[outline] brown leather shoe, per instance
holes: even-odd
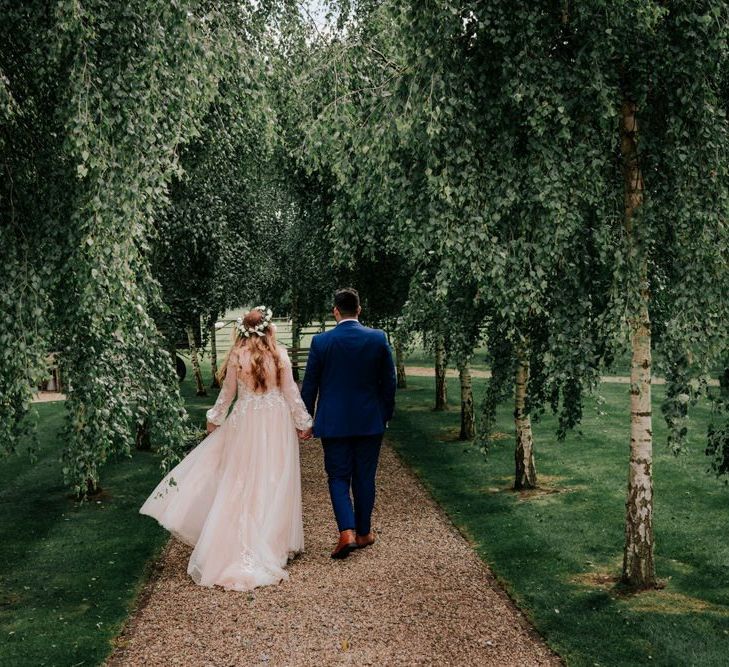
[[[359,549],[365,548],[375,543],[376,538],[374,533],[375,532],[371,531],[367,534],[362,536],[358,535],[356,537],[356,544]]]
[[[354,530],[346,530],[340,532],[340,538],[335,549],[331,554],[332,559],[344,559],[353,551],[357,548],[357,544]]]

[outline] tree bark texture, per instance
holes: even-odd
[[[629,475],[626,504],[625,539],[622,580],[633,588],[653,588],[656,584],[654,554],[653,512],[652,445],[651,362],[651,326],[649,314],[649,299],[647,258],[636,245],[634,216],[643,203],[644,187],[637,151],[637,111],[635,103],[625,99],[621,111],[621,152],[623,163],[625,207],[624,220],[630,253],[639,258],[639,301],[637,313],[629,321],[632,354],[630,379],[631,419]]]
[[[394,345],[396,365],[397,385],[397,389],[403,389],[407,387],[407,383],[404,359],[404,353],[402,340],[398,337],[395,337]]]
[[[514,413],[516,438],[515,455],[515,474],[514,489],[532,489],[537,487],[537,478],[534,457],[534,447],[531,420],[526,408],[526,400],[530,369],[528,356],[526,350],[522,350],[518,353],[518,360],[515,378],[515,408]]]
[[[215,389],[220,388],[220,385],[217,378],[218,369],[217,356],[217,342],[216,338],[217,330],[213,324],[210,328],[210,342],[211,358],[210,358],[212,378],[211,383],[211,388]]]
[[[446,370],[446,357],[445,342],[443,336],[438,336],[436,341],[435,360],[435,388],[436,392],[435,399],[435,405],[434,409],[437,411],[443,411],[447,410],[447,393]]]
[[[137,450],[146,451],[151,450],[151,439],[149,423],[148,419],[144,419],[142,423],[138,424],[135,437],[135,446]]]
[[[191,358],[196,386],[196,396],[206,396],[207,394],[202,377],[197,347],[194,334],[193,328],[189,323],[186,327],[188,342]]]
[[[460,440],[472,440],[475,436],[475,422],[474,405],[470,364],[467,362],[459,365],[459,374],[461,394],[461,427],[459,437]]]

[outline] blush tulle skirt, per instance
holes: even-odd
[[[277,583],[288,577],[285,567],[290,557],[304,550],[298,440],[289,408],[279,391],[239,398],[227,420],[186,456],[159,484],[140,509],[140,513],[151,516],[177,538],[194,548],[188,564],[188,573],[197,584],[242,591]]]

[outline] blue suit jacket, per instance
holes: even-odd
[[[309,413],[315,415],[313,430],[315,436],[325,438],[372,435],[385,433],[386,424],[393,416],[396,387],[396,376],[391,351],[384,332],[366,327],[355,320],[340,322],[334,329],[314,336],[311,343],[301,394]]]

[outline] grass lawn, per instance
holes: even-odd
[[[435,360],[434,354],[422,346],[417,340],[407,352],[405,356],[405,364],[412,366],[421,366],[431,368],[434,366]],[[471,368],[475,370],[490,370],[490,365],[488,362],[487,347],[484,345],[475,349],[471,362]],[[606,374],[615,374],[626,375],[630,373],[630,358],[627,356],[623,359],[618,360]],[[455,368],[452,364],[448,368]]]
[[[414,343],[405,355],[405,364],[412,366],[421,366],[432,368],[435,362],[434,355],[422,346],[416,338]],[[625,351],[622,356],[616,359],[610,368],[605,369],[604,375],[618,375],[629,376],[631,361],[629,351]],[[475,349],[471,363],[472,369],[481,370],[491,370],[488,362],[487,347],[483,345]],[[658,375],[663,375],[660,366],[661,357],[660,352],[653,351],[653,374]],[[709,374],[714,378],[719,378],[725,370],[721,365],[716,365]],[[452,363],[448,368],[455,368]]]
[[[581,435],[573,432],[563,444],[554,439],[554,420],[548,416],[535,425],[537,469],[543,489],[524,495],[510,491],[513,472],[513,425],[510,405],[501,406],[497,428],[500,434],[487,460],[474,446],[457,441],[459,414],[455,403],[449,413],[432,413],[433,378],[408,378],[409,388],[398,393],[398,411],[388,434],[400,454],[417,473],[551,645],[571,665],[728,665],[729,653],[729,490],[707,473],[702,441],[709,410],[705,407],[695,410],[692,433],[692,454],[676,459],[665,449],[665,426],[659,414],[655,421],[655,518],[657,570],[667,587],[660,591],[627,596],[614,587],[622,559],[624,505],[628,458],[628,387],[608,384],[602,387],[604,416],[588,403]],[[450,397],[457,397],[457,380],[449,383]],[[657,386],[654,393],[657,409],[663,390]],[[476,384],[477,395],[485,387],[482,380]]]
[[[623,596],[613,586],[621,563],[623,507],[627,464],[627,387],[604,385],[604,416],[588,404],[582,435],[572,434],[564,444],[555,442],[551,417],[535,425],[538,471],[544,488],[531,495],[509,491],[513,466],[513,444],[510,405],[502,406],[497,429],[503,433],[487,460],[471,445],[457,442],[458,408],[448,413],[431,413],[432,378],[410,378],[408,389],[398,393],[398,413],[389,434],[399,452],[423,480],[552,646],[573,665],[725,665],[729,663],[729,541],[726,536],[729,490],[707,475],[701,440],[707,417],[707,408],[696,411],[692,455],[675,460],[660,444],[655,448],[657,569],[668,585],[660,592]],[[31,465],[23,455],[4,460],[0,478],[0,665],[96,665],[104,660],[145,579],[148,566],[168,538],[153,520],[138,515],[138,508],[160,478],[157,458],[141,451],[128,460],[109,462],[102,474],[103,498],[83,505],[69,498],[60,476],[62,403],[39,405],[40,461]],[[197,398],[190,373],[181,388],[193,420],[201,425],[214,396]],[[665,436],[665,426],[658,418],[655,425],[659,444]],[[458,394],[455,379],[449,385],[452,398]],[[485,384],[476,381],[477,395]]]
[[[102,472],[103,497],[83,505],[70,498],[62,482],[59,458],[62,447],[59,431],[63,424],[64,408],[62,402],[38,405],[40,450],[38,462],[32,465],[24,454],[5,459],[0,470],[0,666],[46,666],[97,665],[103,661],[111,650],[111,642],[127,616],[145,579],[148,566],[167,540],[167,533],[151,519],[138,514],[138,509],[161,477],[158,459],[152,454],[137,451],[132,458],[109,463]],[[192,416],[198,422],[204,418],[204,409],[214,398],[194,398],[191,381],[187,380],[182,387]]]

